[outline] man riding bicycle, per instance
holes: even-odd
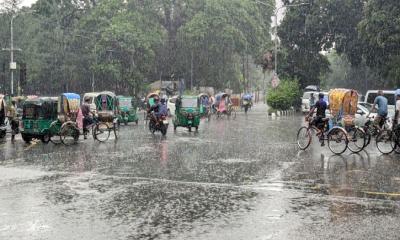
[[[374,124],[381,130],[384,124],[388,114],[388,102],[387,98],[383,96],[383,91],[381,90],[378,91],[378,96],[375,98],[373,106],[371,110],[371,112],[375,111],[377,105],[377,115],[375,118]]]
[[[324,99],[324,95],[323,93],[319,93],[319,99],[311,109],[306,119],[307,120],[312,116],[316,108],[316,116],[313,121],[312,124],[313,124],[321,131],[319,139],[321,143],[321,147],[325,145],[324,140],[324,130],[326,122],[326,111],[328,107],[327,103]]]

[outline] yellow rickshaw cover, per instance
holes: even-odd
[[[348,89],[334,89],[329,92],[329,103],[330,109],[332,116],[337,117],[340,113],[344,116],[354,116],[357,110],[358,98],[358,93],[356,90]]]

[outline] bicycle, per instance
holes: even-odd
[[[389,154],[393,152],[395,150],[396,146],[394,137],[395,137],[391,128],[391,122],[390,118],[387,117],[381,120],[380,124],[379,122],[380,127],[376,124],[375,124],[373,120],[374,118],[375,117],[367,116],[368,120],[364,126],[363,128],[367,135],[367,137],[366,146],[370,144],[372,137],[375,137],[375,143],[378,150],[383,154]]]

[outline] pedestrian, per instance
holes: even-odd
[[[381,90],[378,91],[378,96],[375,98],[373,106],[371,110],[371,112],[375,111],[377,108],[377,116],[375,117],[374,124],[381,130],[385,122],[386,118],[388,114],[388,100],[387,98],[383,96],[383,91]]]
[[[14,100],[12,100],[10,105],[7,110],[8,110],[7,118],[11,127],[11,132],[12,136],[11,137],[11,141],[14,142],[15,140],[15,135],[18,134],[19,123],[18,121],[16,107],[16,101]]]

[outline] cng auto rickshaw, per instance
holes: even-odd
[[[69,145],[77,143],[79,139],[80,134],[82,127],[82,116],[79,116],[80,110],[80,96],[75,93],[63,93],[58,97],[57,112],[57,120],[53,122],[50,129],[51,137],[50,139],[53,143],[57,144],[61,142],[65,145]]]
[[[23,104],[23,109],[22,120],[20,126],[20,130],[22,138],[26,143],[30,143],[33,138],[40,139],[44,143],[48,143],[50,140],[52,135],[51,130],[51,124],[57,120],[57,111],[58,97],[38,97],[27,99]]]
[[[137,125],[138,123],[137,109],[135,106],[132,97],[121,96],[117,96],[118,102],[118,107],[119,111],[118,118],[120,123],[124,123],[126,125],[131,122],[135,122]]]
[[[176,130],[178,126],[180,127],[184,127],[188,128],[189,132],[191,132],[193,126],[197,132],[200,122],[200,104],[198,100],[198,97],[194,96],[180,96],[182,97],[178,97],[176,104],[175,116],[173,120],[174,130]]]
[[[99,92],[99,95],[95,98],[95,102],[97,115],[97,121],[96,125],[93,130],[93,138],[101,142],[108,140],[111,132],[113,132],[116,140],[118,137],[119,130],[118,111],[118,101],[115,94],[109,91]]]

